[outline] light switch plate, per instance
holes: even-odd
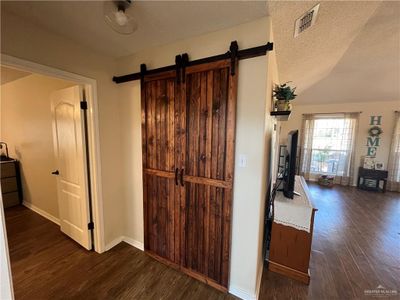
[[[243,168],[247,166],[247,156],[244,154],[240,154],[239,157],[239,167],[242,167]]]

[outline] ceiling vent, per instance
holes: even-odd
[[[316,20],[320,4],[318,4],[309,10],[299,18],[296,20],[295,24],[295,28],[294,37],[296,37],[307,29],[314,25]]]

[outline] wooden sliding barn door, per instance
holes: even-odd
[[[228,288],[230,248],[232,193],[233,183],[237,72],[231,75],[231,60],[221,60],[220,61],[187,67],[178,83],[173,72],[145,77],[142,86],[142,112],[144,187],[145,249],[149,253],[165,259],[188,274],[223,290]]]
[[[197,273],[204,275],[209,283],[215,283],[224,287],[228,287],[231,225],[232,187],[233,177],[236,92],[236,76],[230,74],[230,59],[218,62],[194,66],[186,69],[185,88],[183,92],[185,96],[184,109],[186,120],[184,151],[185,155],[184,168],[184,216],[181,221],[185,223],[184,242],[181,247],[182,255],[182,266]]]
[[[180,230],[179,219],[179,188],[175,181],[175,135],[176,101],[179,91],[175,81],[175,72],[166,72],[155,76],[146,76],[142,82],[142,129],[143,163],[144,205],[144,228],[145,250],[175,263],[179,263],[179,238],[178,234]]]

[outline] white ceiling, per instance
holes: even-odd
[[[0,84],[2,85],[19,79],[27,76],[31,75],[31,73],[15,69],[3,66],[0,66],[1,79]]]
[[[296,38],[293,37],[294,25],[295,20],[318,2],[275,2],[269,3],[269,9],[272,17],[279,72],[281,82],[291,81],[296,86],[299,95],[295,103],[300,104],[316,103],[320,104],[346,102],[385,101],[400,100],[400,2],[366,1],[352,2],[332,1],[324,1],[320,3],[319,15],[314,26],[308,29]]]
[[[135,1],[127,11],[134,16],[138,24],[138,30],[131,35],[121,35],[113,31],[104,21],[104,3],[99,1],[1,1],[4,18],[10,13],[14,14],[44,28],[49,31],[59,34],[104,54],[115,57],[125,56],[149,48],[209,32],[215,31],[259,18],[267,14],[265,1],[239,1],[233,2],[221,1]]]

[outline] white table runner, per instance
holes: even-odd
[[[284,197],[283,192],[277,192],[275,197],[274,208],[274,222],[308,232],[310,232],[311,224],[311,219],[313,208],[310,200],[310,196],[307,185],[303,177],[296,176],[295,183],[295,191],[301,194],[300,196],[294,195],[294,198],[292,199]]]

